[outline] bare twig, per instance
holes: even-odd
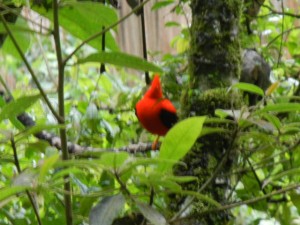
[[[144,7],[142,7],[141,10],[141,15],[140,13],[141,20],[142,36],[142,40],[143,56],[144,58],[147,62],[147,46],[146,35],[145,20],[144,11]],[[151,80],[149,75],[149,71],[145,71],[145,81],[146,85],[150,85],[151,84]],[[141,0],[141,3],[143,3],[143,0]]]
[[[34,198],[32,194],[27,190],[26,189],[26,193],[31,204],[35,215],[37,220],[38,225],[42,225],[42,222],[39,214],[38,207]],[[15,141],[13,135],[11,138],[11,144],[13,151],[14,159],[14,163],[16,167],[19,174],[21,173],[21,169],[18,157]]]
[[[262,7],[266,8],[273,14],[283,15],[297,18],[300,18],[300,14],[296,14],[287,12],[285,12],[282,10],[281,12],[279,11],[274,10],[273,8],[267,5],[264,5],[263,3]]]
[[[284,32],[284,21],[285,17],[284,10],[284,5],[283,0],[281,0],[281,9],[283,14],[282,15],[282,21],[281,32],[282,30],[281,34],[282,32],[281,38],[279,52],[277,62],[277,68],[279,65],[282,54],[283,41],[284,37],[283,30]]]
[[[295,26],[295,27],[288,29],[284,31],[283,31],[275,37],[268,43],[266,47],[268,47],[273,43],[284,34],[287,33],[288,33],[294,30],[300,29],[300,26]]]
[[[26,66],[33,80],[39,91],[53,115],[55,116],[58,121],[61,121],[61,118],[52,105],[46,94],[38,80],[32,68],[21,49],[15,38],[7,24],[2,14],[0,14],[0,18],[2,23],[3,23],[4,27],[12,41],[22,59]]]

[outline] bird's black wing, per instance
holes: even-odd
[[[170,128],[178,121],[178,117],[177,117],[176,113],[174,113],[164,109],[162,109],[160,113],[160,115],[159,115],[161,120],[165,127]]]

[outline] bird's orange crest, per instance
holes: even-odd
[[[159,76],[158,74],[155,74],[153,80],[151,84],[151,86],[147,92],[145,93],[145,97],[147,98],[151,98],[158,99],[163,98],[162,90]]]

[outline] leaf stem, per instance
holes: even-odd
[[[65,124],[65,120],[64,97],[64,70],[65,66],[63,62],[62,55],[60,38],[59,25],[59,21],[58,8],[59,10],[58,0],[53,0],[53,18],[54,28],[53,33],[56,51],[57,60],[58,66],[58,96],[59,112],[59,116],[63,119],[59,121],[59,124],[63,125]],[[72,225],[73,223],[72,207],[71,190],[70,176],[66,175],[64,178],[64,188],[65,192],[64,197],[65,207],[66,225]],[[67,147],[67,138],[65,126],[60,129],[60,135],[62,152],[62,156],[63,160],[69,160],[69,155]]]

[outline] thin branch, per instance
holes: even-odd
[[[288,33],[294,30],[299,29],[300,29],[300,26],[295,26],[295,27],[288,29],[284,31],[283,31],[269,42],[266,47],[268,47],[273,43],[284,34],[287,33]]]
[[[66,125],[64,120],[65,118],[64,97],[64,65],[62,57],[61,45],[60,40],[59,24],[59,20],[58,9],[59,9],[58,0],[53,0],[53,17],[54,29],[53,33],[55,44],[56,52],[58,67],[58,96],[59,112],[59,116],[63,119],[58,122],[62,125]],[[72,207],[71,190],[70,176],[65,174],[64,179],[64,190],[69,193],[64,194],[65,209],[66,223],[68,225],[72,225],[73,223]],[[62,160],[69,160],[69,155],[67,147],[67,138],[65,126],[60,129],[60,136],[62,151]]]
[[[260,180],[256,172],[256,171],[252,165],[248,157],[247,156],[246,160],[249,165],[250,168],[257,182],[263,193],[264,194],[266,195],[267,193],[264,188],[261,181]]]
[[[26,193],[31,204],[35,215],[37,220],[38,225],[42,225],[42,222],[39,214],[38,207],[34,198],[32,194],[27,190],[26,189]],[[17,169],[19,175],[21,173],[21,169],[18,157],[16,146],[16,145],[13,135],[11,138],[11,145],[13,150],[14,162],[15,165]]]
[[[144,58],[147,62],[147,44],[146,37],[145,20],[144,11],[144,7],[142,7],[141,10],[141,15],[140,13],[141,20],[142,36],[142,40],[143,56]],[[145,71],[145,81],[146,85],[150,85],[151,84],[151,80],[149,75],[149,71]],[[143,3],[143,0],[141,0],[141,3]]]
[[[237,207],[243,205],[249,205],[263,200],[268,199],[276,195],[285,193],[291,191],[300,187],[300,184],[295,184],[288,186],[288,187],[277,190],[265,195],[251,199],[243,201],[241,201],[227,205],[221,207],[216,209],[204,211],[197,215],[201,216],[207,214],[213,213],[215,212],[222,211]]]
[[[273,14],[283,15],[297,18],[300,18],[300,14],[296,14],[282,11],[281,12],[279,11],[274,10],[273,8],[267,5],[263,5],[265,4],[261,5],[262,7],[266,8]]]
[[[196,215],[200,217],[209,214],[216,213],[220,211],[224,211],[230,209],[243,205],[249,205],[269,198],[276,195],[285,193],[291,191],[300,187],[300,184],[294,184],[284,188],[277,190],[265,195],[251,199],[243,201],[241,201],[227,205],[225,205],[219,208],[208,210],[202,211],[204,212],[200,212]],[[178,218],[178,219],[170,221],[172,225],[173,224],[177,224],[178,220],[179,221],[189,220],[193,215],[189,215],[186,217]]]
[[[22,51],[20,47],[12,33],[5,20],[2,14],[1,13],[0,17],[5,29],[7,32],[18,52],[26,66],[33,80],[39,91],[49,108],[52,113],[56,118],[59,121],[61,121],[61,118],[52,105],[46,94],[38,80],[32,68]]]
[[[277,62],[277,68],[279,65],[282,54],[283,43],[284,35],[283,33],[284,29],[284,21],[285,17],[284,10],[284,5],[283,0],[281,0],[281,9],[283,13],[282,16],[282,24],[281,29],[282,33],[281,38],[279,52]]]
[[[146,4],[151,0],[147,0],[140,4],[136,7],[129,13],[113,24],[109,26],[97,33],[96,33],[83,41],[82,42],[82,43],[77,46],[64,60],[63,63],[65,66],[66,64],[77,51],[84,45],[88,43],[98,37],[102,35],[102,34],[107,32],[111,29],[115,27],[119,24],[126,20],[126,19],[139,10]]]

